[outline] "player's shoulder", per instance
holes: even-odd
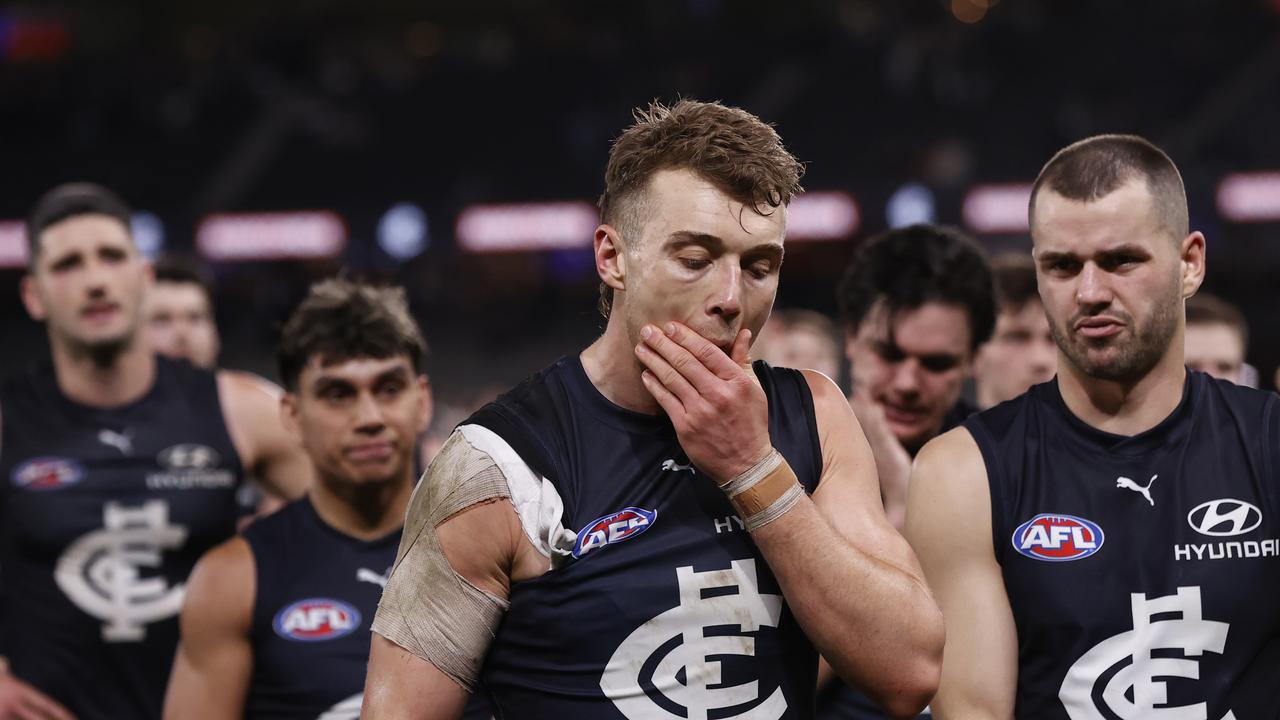
[[[279,386],[260,376],[250,372],[237,370],[221,369],[214,372],[220,394],[227,399],[246,404],[258,404],[269,403],[274,407],[283,392]]]
[[[1206,396],[1230,407],[1239,414],[1250,415],[1275,413],[1280,406],[1280,397],[1274,392],[1261,390],[1236,384],[1227,380],[1219,379],[1195,370],[1188,370],[1189,381],[1199,385],[1204,391]]]
[[[221,632],[247,632],[250,624],[257,581],[255,560],[247,541],[236,535],[206,552],[196,564],[187,580],[183,610],[183,634],[204,627]]]
[[[983,468],[981,452],[972,432],[966,426],[959,426],[940,434],[927,442],[916,455],[914,465],[919,472],[938,471],[950,472],[979,470]]]

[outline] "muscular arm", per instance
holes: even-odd
[[[189,580],[180,620],[181,636],[164,704],[164,718],[175,720],[215,720],[241,717],[252,671],[252,649],[249,638],[256,585],[254,561],[248,544],[242,538],[234,538],[211,550],[198,562]]]
[[[942,657],[943,621],[924,581],[923,573],[910,547],[887,520],[882,509],[874,461],[851,410],[838,388],[821,374],[805,372],[813,394],[823,455],[823,476],[811,501],[803,500],[792,510],[752,535],[780,583],[789,606],[819,651],[839,675],[859,687],[893,716],[914,716],[927,704],[936,687]]]
[[[512,503],[506,498],[496,498],[471,505],[452,515],[435,527],[440,549],[452,572],[476,589],[503,600],[508,598],[511,582],[534,578],[548,568],[548,559],[536,550],[525,534]],[[411,651],[374,629],[361,718],[381,720],[454,720],[462,715],[468,696],[467,689],[433,662],[428,653]],[[432,519],[431,494],[423,494],[421,486],[410,507],[400,559],[392,572],[379,614],[388,613],[388,628],[402,621],[412,626],[417,621],[399,606],[394,584],[413,582],[415,553],[425,549],[425,543],[410,537],[410,527],[416,536]],[[471,629],[472,636],[458,644],[474,648],[481,658],[496,629],[496,619],[492,627]],[[433,462],[423,483],[430,483],[430,475],[464,463],[453,459],[452,439]],[[457,633],[468,632],[460,627],[450,629]]]
[[[929,593],[911,549],[887,521],[882,508],[874,460],[847,402],[834,384],[819,373],[805,373],[814,397],[824,464],[822,479],[812,500],[804,497],[782,516],[751,534],[781,585],[788,604],[813,643],[839,675],[859,686],[893,716],[910,717],[924,707],[934,692],[940,667],[943,635],[942,618]],[[699,469],[723,486],[770,454],[767,399],[746,362],[747,333],[743,330],[734,345],[732,359],[682,325],[674,324],[666,331],[650,331],[636,355],[646,367],[644,384],[671,418],[683,449]]]
[[[1017,675],[1017,648],[1016,631],[1001,572],[992,547],[990,499],[986,471],[979,449],[968,431],[959,427],[929,442],[918,455],[910,484],[906,535],[920,557],[927,579],[935,593],[946,620],[946,651],[939,690],[931,708],[939,720],[1006,720],[1012,718]]]
[[[288,500],[298,499],[310,486],[313,475],[312,466],[299,442],[286,431],[280,417],[280,389],[262,378],[244,372],[218,371],[217,376],[218,391],[229,433],[245,468],[269,494]]]

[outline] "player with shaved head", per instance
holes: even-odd
[[[1039,293],[1058,351],[1058,376],[969,420],[925,446],[916,461],[909,494],[907,531],[946,616],[947,648],[934,714],[943,719],[1239,718],[1280,717],[1275,662],[1280,653],[1280,457],[1280,398],[1213,378],[1184,366],[1185,302],[1198,290],[1205,273],[1205,236],[1190,229],[1182,178],[1166,154],[1139,136],[1107,135],[1085,139],[1056,153],[1034,184],[1029,211]]]

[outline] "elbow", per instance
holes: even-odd
[[[941,675],[941,661],[940,656],[936,661],[929,659],[923,659],[910,668],[903,672],[891,693],[881,698],[881,706],[888,716],[894,718],[915,718],[920,714],[933,698],[937,691]]]
[[[915,649],[901,658],[895,669],[892,680],[879,700],[884,711],[892,718],[915,718],[928,705],[938,690],[942,674],[945,631],[940,611],[932,618]]]

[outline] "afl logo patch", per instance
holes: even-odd
[[[1104,534],[1100,526],[1093,522],[1079,517],[1057,514],[1040,514],[1016,528],[1012,538],[1013,548],[1021,554],[1034,559],[1052,562],[1062,562],[1082,559],[1098,552],[1104,544]]]
[[[580,558],[592,550],[606,545],[631,539],[647,530],[656,519],[656,511],[633,507],[628,507],[616,512],[599,518],[586,525],[578,534],[572,553],[573,558]]]
[[[324,598],[312,598],[293,603],[279,612],[273,622],[273,628],[277,634],[284,638],[297,641],[312,642],[337,639],[351,633],[359,627],[362,615],[352,606],[340,601]]]
[[[13,485],[19,488],[34,490],[56,490],[78,483],[84,476],[83,466],[74,460],[56,457],[41,457],[29,460],[18,466],[14,471],[11,478]]]

